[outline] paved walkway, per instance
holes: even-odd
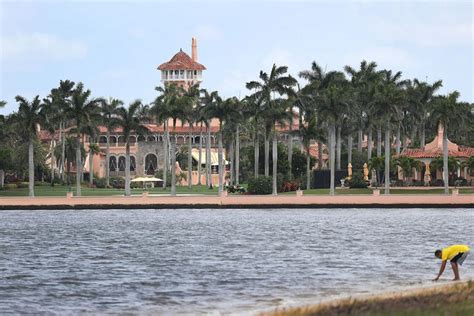
[[[339,195],[335,196],[323,195],[314,195],[298,196],[294,195],[262,196],[251,196],[247,195],[235,196],[141,196],[123,197],[125,196],[101,197],[37,197],[33,198],[25,197],[0,197],[0,209],[38,209],[83,208],[89,209],[100,208],[247,208],[297,208],[359,207],[474,207],[474,195],[416,195],[412,194],[406,195],[397,194],[395,195]]]

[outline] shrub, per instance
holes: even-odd
[[[444,181],[441,179],[437,179],[433,181],[429,184],[432,186],[435,186],[440,187],[444,186]]]
[[[171,187],[171,174],[169,170],[168,169],[166,180],[166,185],[167,187]],[[157,170],[155,174],[155,177],[162,179],[164,179],[163,174],[163,170],[159,169],[161,170]]]
[[[455,186],[467,186],[468,184],[467,180],[465,178],[461,177],[456,177],[454,181]]]
[[[282,192],[286,192],[295,191],[298,189],[299,185],[299,183],[295,181],[286,181],[284,182],[283,183]]]
[[[252,194],[259,194],[263,195],[272,193],[272,177],[258,176],[260,177],[255,178],[251,178],[248,183],[248,192]]]
[[[423,186],[425,185],[423,180],[413,180],[412,182],[412,186],[418,187]]]
[[[125,179],[121,177],[111,177],[110,180],[110,184],[111,184],[113,188],[120,189],[124,189],[125,187]]]
[[[17,187],[18,189],[17,184],[12,183],[10,184],[5,184],[4,186],[5,190],[17,189]]]
[[[94,181],[95,186],[98,188],[105,188],[106,186],[106,178],[95,178]]]
[[[359,173],[354,173],[349,183],[349,187],[352,189],[353,188],[367,188],[368,186],[368,182],[363,179],[363,175]]]
[[[28,188],[29,186],[28,182],[19,182],[21,183],[17,183],[16,186],[18,188]]]

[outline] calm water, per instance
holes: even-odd
[[[331,209],[327,210],[158,210],[0,211],[0,311],[18,313],[107,313],[128,312],[142,314],[248,313],[269,308],[316,301],[330,297],[426,283],[436,275],[440,262],[433,259],[433,250],[440,245],[463,243],[474,245],[474,213],[473,209],[455,210],[404,210]],[[461,278],[474,277],[474,256],[467,259],[461,270]],[[444,277],[452,279],[452,272],[449,266]]]

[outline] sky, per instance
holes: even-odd
[[[264,1],[18,1],[0,0],[0,99],[9,102],[0,113],[6,114],[17,110],[16,95],[32,98],[38,94],[43,99],[62,80],[68,79],[77,82],[83,82],[95,97],[115,97],[129,103],[138,98],[149,104],[157,95],[156,86],[161,85],[160,76],[157,66],[167,61],[181,48],[191,56],[191,38],[196,36],[198,43],[198,61],[206,66],[201,87],[218,92],[225,97],[243,97],[250,92],[245,87],[245,82],[257,79],[260,70],[269,71],[273,63],[288,66],[291,74],[296,77],[301,70],[309,69],[313,60],[328,70],[342,70],[346,64],[357,68],[363,59],[377,62],[379,69],[389,69],[402,72],[405,79],[416,78],[430,82],[443,79],[443,87],[439,92],[444,94],[456,90],[460,91],[462,101],[473,102],[473,28],[473,1],[468,1]]]

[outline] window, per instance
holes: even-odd
[[[180,70],[180,79],[184,79],[184,70]]]
[[[110,157],[109,162],[109,171],[114,172],[116,171],[117,163],[116,157],[112,157],[114,156]]]
[[[120,156],[118,162],[118,167],[119,171],[125,171],[125,158],[124,156]]]

